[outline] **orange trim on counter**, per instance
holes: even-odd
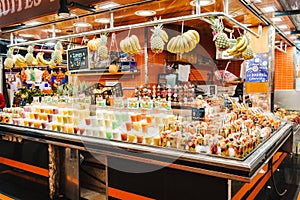
[[[250,183],[245,183],[241,188],[234,196],[232,199],[233,200],[238,200],[242,199],[247,192],[256,184],[258,180],[266,174],[262,173],[258,173]],[[281,157],[282,153],[276,153],[273,158],[273,162],[278,161]],[[266,164],[262,169],[265,171],[269,170],[268,169],[268,164]],[[265,177],[260,181],[262,181],[267,177]],[[285,153],[284,157],[284,159],[286,155]],[[267,180],[270,178],[269,176]],[[282,161],[279,163],[280,164]],[[258,187],[260,184],[257,186]]]
[[[271,176],[271,171],[269,170],[266,175],[257,186],[251,193],[247,198],[247,200],[251,200],[254,199],[264,186]],[[286,156],[286,153],[282,153],[282,155],[275,164],[274,164],[272,169],[271,169],[273,172],[276,171],[276,170],[283,161]]]
[[[14,199],[0,193],[0,199],[3,200],[14,200]]]
[[[21,162],[6,158],[2,157],[0,157],[0,163],[6,165],[16,168],[20,169],[36,174],[46,177],[49,177],[49,173],[48,169],[46,169],[31,165]]]
[[[132,193],[117,189],[109,187],[108,188],[108,196],[119,199],[126,200],[155,200],[152,198],[150,198],[139,195]]]
[[[300,200],[300,191],[298,194],[297,200]]]

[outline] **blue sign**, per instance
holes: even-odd
[[[246,82],[267,82],[268,80],[268,65],[269,67],[268,53],[256,53],[253,59],[246,61]]]

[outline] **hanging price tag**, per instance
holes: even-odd
[[[131,109],[138,109],[139,107],[139,101],[138,103],[137,99],[128,99],[127,107]]]
[[[96,106],[102,107],[106,107],[106,100],[100,97],[96,97]]]
[[[171,110],[171,102],[169,101],[162,101],[164,102],[159,102],[159,109],[162,110]]]
[[[143,100],[139,103],[141,104],[141,108],[151,110],[153,107],[153,101],[150,100],[146,101],[148,100]]]
[[[114,100],[114,108],[124,108],[124,103],[123,98],[117,97],[115,97]]]

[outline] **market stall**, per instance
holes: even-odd
[[[0,114],[0,133],[2,137],[3,148],[10,149],[9,153],[1,155],[0,160],[2,164],[29,172],[48,180],[49,198],[54,199],[61,195],[71,199],[80,199],[81,185],[89,185],[89,180],[81,177],[84,170],[81,163],[89,163],[95,172],[89,175],[103,185],[92,189],[99,194],[101,188],[108,199],[191,199],[200,195],[209,196],[213,199],[239,199],[243,197],[252,197],[262,181],[259,177],[270,177],[288,153],[292,151],[293,133],[293,124],[271,113],[273,86],[272,40],[273,27],[261,27],[256,18],[257,29],[249,28],[229,15],[225,4],[224,12],[215,12],[211,7],[201,14],[200,1],[194,1],[195,5],[186,6],[182,13],[169,16],[167,12],[163,14],[165,18],[141,19],[128,18],[130,22],[117,21],[119,12],[110,12],[110,26],[94,30],[59,36],[55,35],[57,29],[53,26],[51,37],[19,43],[11,43],[3,63],[7,84],[10,88],[10,107],[4,108]],[[162,6],[152,2],[140,2],[127,7],[150,5]],[[252,185],[247,194],[243,188],[248,182]],[[245,77],[240,77],[241,66],[246,68]],[[49,46],[45,45],[50,41],[55,41],[55,45]],[[31,156],[32,152],[40,152],[40,156]],[[262,42],[267,49],[258,49]],[[234,68],[232,73],[228,70],[231,63]],[[100,178],[99,171],[104,171],[104,176]],[[234,26],[238,27],[236,33]]]

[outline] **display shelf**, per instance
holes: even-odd
[[[105,72],[102,70],[89,70],[91,71],[86,71],[78,72],[70,74],[70,76],[78,76],[76,77],[85,76],[101,76],[101,79],[114,79],[116,77],[123,77],[134,78],[136,76],[140,75],[140,73],[139,71],[135,72],[121,72],[113,73]]]

